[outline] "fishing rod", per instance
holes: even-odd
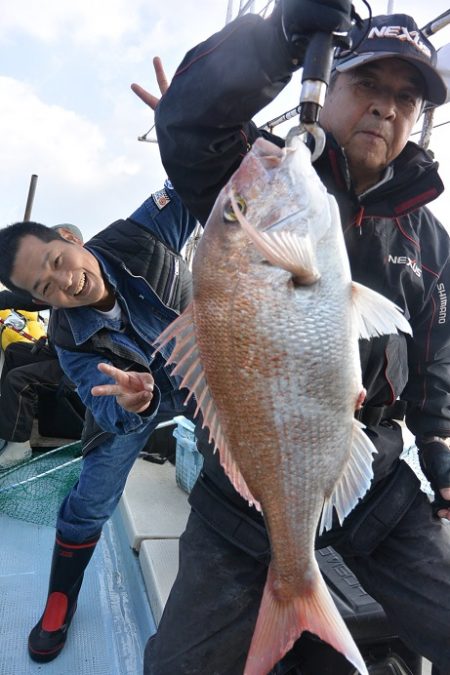
[[[265,123],[259,127],[260,130],[272,133],[274,128],[300,114],[302,102],[295,107],[290,109]],[[445,27],[450,24],[450,9],[444,12],[421,28],[421,32],[427,37],[432,36]],[[421,139],[418,144],[427,149],[433,127],[434,108],[428,107],[424,114],[424,120]],[[154,123],[146,133],[138,137],[139,141],[147,142],[157,144],[157,139],[147,138],[155,127]],[[227,18],[227,22],[231,20],[231,13],[232,3],[230,2],[228,6]],[[243,13],[247,10],[249,3],[239,10],[239,15]],[[270,0],[265,6],[263,11],[265,11],[272,1]]]
[[[141,135],[137,137],[137,140],[141,142],[145,142],[157,144],[158,142],[156,138],[155,139],[151,138],[148,138],[148,135],[152,132],[155,127],[155,122],[146,133]]]
[[[426,150],[428,149],[431,139],[433,128],[435,128],[434,121],[436,106],[430,106],[425,109],[423,122],[419,142],[418,141],[419,146]],[[449,9],[424,26],[421,30],[426,37],[430,37],[450,23],[450,11]]]
[[[421,30],[421,31],[426,37],[430,37],[450,23],[450,9],[444,12],[436,18],[425,25]]]

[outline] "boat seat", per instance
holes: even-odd
[[[178,571],[178,556],[179,538],[174,539],[153,539],[143,540],[140,547],[139,560],[153,617],[156,625],[158,625],[161,618],[162,613]]]
[[[178,538],[185,528],[189,511],[188,495],[176,485],[175,468],[169,461],[162,464],[157,464],[138,458],[135,463],[129,475],[119,506],[130,545],[138,553],[142,541],[149,539],[171,539]]]
[[[130,545],[139,555],[139,559],[152,612],[156,623],[159,621],[170,590],[178,570],[178,539],[185,528],[190,508],[188,504],[188,495],[176,484],[175,467],[168,461],[163,464],[153,463],[138,457],[129,475],[119,506],[127,538]]]

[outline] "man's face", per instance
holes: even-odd
[[[345,151],[355,189],[359,193],[377,183],[380,179],[383,171],[401,152],[420,113],[423,99],[424,85],[421,75],[417,69],[401,59],[389,58],[366,64],[345,73],[339,73],[333,87],[329,91],[321,114],[320,121],[323,127],[332,133],[338,143]]]
[[[81,245],[58,239],[49,242],[45,242],[32,235],[26,235],[21,241],[16,256],[11,281],[18,287],[28,291],[36,298],[51,306],[68,308],[86,306],[92,306],[101,309],[110,309],[113,303],[113,293],[106,285],[97,259]]]

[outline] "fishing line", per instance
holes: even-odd
[[[434,129],[450,124],[450,120],[447,120],[447,121],[439,123],[440,124],[434,124],[432,128]],[[415,136],[421,134],[421,131],[416,131],[412,133],[411,136]]]
[[[361,44],[367,36],[371,28],[372,24],[372,16],[373,16],[371,7],[367,0],[362,0],[363,4],[367,7],[369,14],[367,21],[367,27],[365,31],[359,40],[356,45],[352,45],[350,48],[346,47],[338,47],[335,51],[334,58],[341,58],[345,54],[346,56],[353,53],[357,53],[357,50]],[[351,14],[351,19],[355,22],[358,27],[361,27],[363,23],[363,20],[352,5]]]

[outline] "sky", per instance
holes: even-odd
[[[114,220],[129,216],[150,193],[161,187],[165,176],[156,144],[137,141],[153,125],[153,114],[131,91],[130,84],[135,81],[156,94],[157,88],[152,67],[152,56],[160,55],[170,78],[187,50],[223,26],[227,18],[228,0],[50,0],[0,0],[0,227],[23,218],[32,173],[38,176],[31,218],[48,225],[66,222],[78,224],[87,239]],[[420,0],[371,0],[373,14],[386,13],[392,6],[394,11],[412,14],[421,26],[450,8],[450,0],[436,0],[426,3]],[[255,119],[262,123],[297,105],[300,91],[298,75],[281,95]],[[450,125],[434,129],[430,146],[440,164],[443,180],[450,185],[450,158],[448,153],[450,130]],[[439,219],[450,229],[447,192],[431,205]],[[433,42],[437,48],[450,42],[449,26],[435,35]],[[436,124],[450,119],[450,103],[436,111]],[[368,14],[361,0],[354,0],[356,8],[364,18]],[[292,120],[278,129],[285,134],[293,124]],[[235,0],[231,15],[236,15],[239,0]],[[262,0],[255,3],[256,10],[267,4]]]

